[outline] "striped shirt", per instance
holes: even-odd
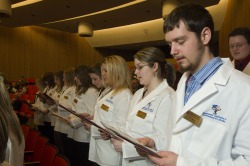
[[[212,59],[199,70],[197,72],[190,76],[186,83],[185,91],[184,104],[185,105],[191,96],[203,86],[205,82],[209,80],[209,78],[211,78],[223,63],[221,59],[218,57],[216,57]]]

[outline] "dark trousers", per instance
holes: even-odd
[[[48,137],[49,141],[49,143],[54,144],[54,129],[52,125],[51,127],[51,122],[45,122],[44,120],[44,130],[42,134],[43,135],[47,137]]]
[[[92,164],[92,162],[88,160],[89,154],[89,143],[74,141],[75,157],[75,166],[91,166]]]

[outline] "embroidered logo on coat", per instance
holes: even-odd
[[[149,102],[146,106],[145,105],[142,109],[146,111],[152,112],[155,111],[151,108],[150,108],[152,105],[151,101],[150,104]]]
[[[207,112],[203,112],[202,116],[207,117],[213,119],[217,121],[223,122],[225,123],[227,119],[228,118],[226,118],[222,115],[217,115],[220,110],[220,112],[223,111],[220,106],[219,106],[215,104],[211,106],[213,107],[211,108],[212,110]]]
[[[217,115],[217,112],[222,110],[221,109],[218,105],[212,105],[212,110],[213,108],[214,112],[213,114]]]

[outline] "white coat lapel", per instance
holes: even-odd
[[[72,86],[68,88],[63,92],[63,96],[67,95],[73,88],[73,86]]]
[[[198,104],[207,97],[212,95],[216,93],[218,90],[216,86],[218,84],[222,85],[226,85],[231,73],[232,72],[228,72],[233,70],[232,65],[230,61],[227,62],[229,63],[226,63],[220,67],[220,68],[211,79],[207,81],[201,89],[200,89],[194,94],[191,97],[183,108],[180,107],[184,105],[183,104],[185,91],[185,88],[183,88],[179,91],[177,93],[178,97],[177,102],[177,110],[175,111],[181,111],[181,112],[177,114],[176,123],[175,130],[174,128],[174,133],[177,133],[183,131],[181,130],[185,130],[193,125],[192,123],[188,121],[181,117],[188,111],[191,110]],[[195,114],[201,116],[204,111],[204,110],[200,109],[202,110],[195,110]],[[186,79],[181,82],[181,84],[186,82]],[[183,84],[181,87],[185,87]],[[223,71],[227,71],[226,73]],[[178,105],[182,103],[182,105]]]
[[[99,97],[97,103],[101,103],[107,99],[112,95],[113,91],[112,89],[110,92],[109,92],[101,98],[100,97],[102,96]],[[105,93],[105,92],[106,91],[102,92]],[[108,90],[110,90],[109,88]]]
[[[155,100],[156,96],[160,94],[168,85],[166,81],[167,80],[163,80],[163,82],[154,90],[143,99],[139,101],[138,98],[141,99],[143,94],[143,90],[139,95],[138,93],[137,102],[135,102],[135,106],[136,105],[133,109],[129,115],[129,117],[137,113],[138,111],[139,110],[145,106],[149,103]]]
[[[177,133],[187,129],[194,125],[190,122],[183,118],[183,115],[189,110],[193,112],[192,109],[194,107],[204,99],[209,96],[217,92],[217,88],[215,87],[214,82],[210,80],[210,82],[208,82],[198,91],[194,94],[192,96],[188,101],[181,111],[181,112],[177,118],[177,120],[176,122],[178,125],[177,124],[174,130],[174,133]],[[195,114],[196,114],[201,117],[204,110],[200,109],[202,110],[195,110]]]

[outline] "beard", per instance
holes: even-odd
[[[203,46],[201,42],[199,42],[197,48],[196,54],[196,58],[192,60],[188,59],[183,56],[184,57],[186,61],[186,63],[182,63],[178,64],[178,70],[182,73],[189,71],[192,73],[195,73],[198,69],[199,71],[200,65],[200,64],[204,56],[203,56],[205,51],[205,47]]]

